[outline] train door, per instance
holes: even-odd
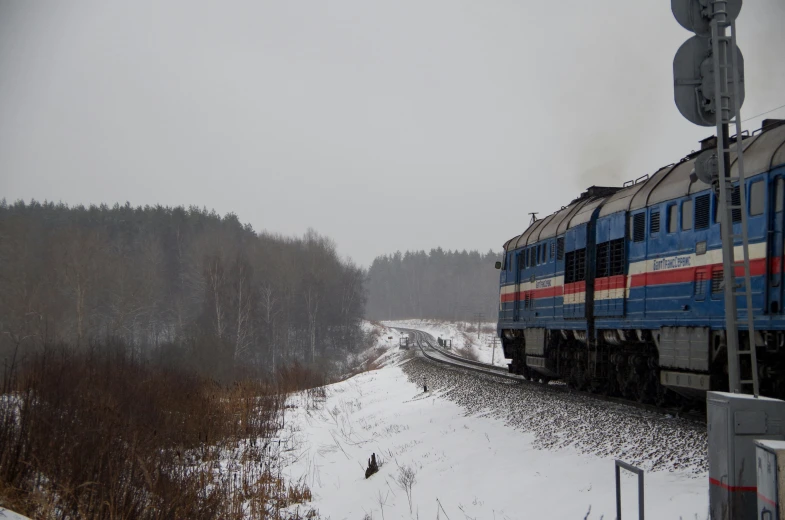
[[[522,250],[517,252],[515,256],[516,260],[515,265],[515,282],[513,303],[514,301],[513,318],[514,321],[519,321],[520,317],[520,311],[522,306],[521,285],[521,280],[525,266],[524,259],[524,250]]]
[[[768,313],[773,314],[778,314],[782,312],[783,306],[783,264],[785,260],[785,254],[783,241],[785,240],[785,212],[782,208],[785,204],[785,171],[774,177],[772,184],[773,188],[770,208],[772,208],[768,250],[769,273],[768,282]]]

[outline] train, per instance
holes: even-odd
[[[510,372],[545,383],[558,379],[575,388],[663,406],[669,403],[696,403],[709,390],[728,390],[722,250],[717,192],[694,175],[695,160],[702,151],[716,146],[716,137],[703,139],[700,150],[621,187],[592,186],[557,212],[531,223],[525,231],[505,242],[503,257],[496,265],[500,272],[497,331]],[[746,325],[739,323],[740,349],[753,344],[756,351],[761,395],[785,399],[785,315],[783,301],[783,238],[785,230],[785,120],[768,120],[757,130],[743,136],[746,201],[741,205],[738,182],[732,187],[733,204],[744,208],[732,210],[734,235],[741,235],[741,211],[747,211],[749,253],[755,335],[751,339]],[[735,145],[731,147],[731,178],[738,178]],[[751,364],[742,357],[741,374],[750,377]],[[740,318],[743,323],[747,304],[738,298]],[[743,269],[736,268],[736,281],[743,282]],[[735,253],[739,259],[741,239],[737,239]]]

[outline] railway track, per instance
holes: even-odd
[[[700,411],[658,407],[654,405],[578,390],[559,383],[546,385],[533,381],[528,380],[522,376],[509,373],[506,368],[492,365],[460,357],[435,346],[436,342],[435,338],[426,332],[414,329],[395,327],[399,331],[411,334],[414,342],[424,357],[432,361],[456,368],[484,374],[510,381],[515,381],[525,385],[530,385],[550,391],[584,395],[600,401],[604,401],[654,413],[679,417],[702,423],[706,421],[705,410]]]

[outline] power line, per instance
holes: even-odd
[[[780,106],[750,117],[742,121],[742,122],[746,122],[752,119],[754,119],[761,116],[780,109],[785,108],[785,104],[784,104]]]

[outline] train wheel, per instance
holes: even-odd
[[[653,399],[654,389],[652,383],[651,377],[645,376],[647,375],[642,375],[638,383],[637,388],[637,401],[641,403],[650,403]]]
[[[659,407],[665,406],[669,400],[669,390],[665,387],[658,383],[656,386],[656,389],[654,393],[654,404]]]

